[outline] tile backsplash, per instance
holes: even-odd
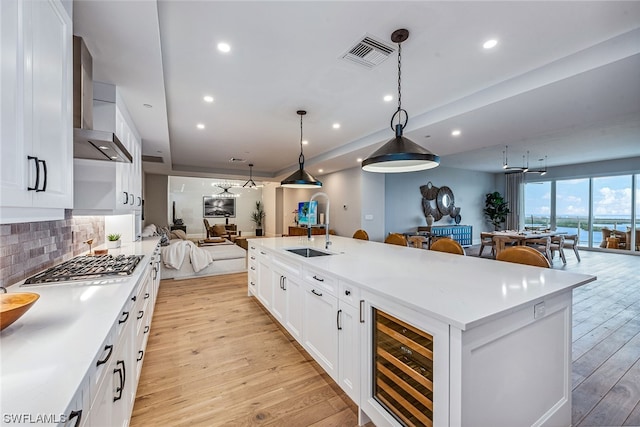
[[[103,216],[82,216],[72,217],[72,210],[66,210],[64,220],[9,224],[0,225],[0,286],[7,287],[31,276],[40,271],[67,260],[74,256],[88,252],[89,246],[84,242],[90,239],[94,239],[94,247],[105,242],[105,220]]]

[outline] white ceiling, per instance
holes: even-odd
[[[372,70],[340,59],[365,33],[391,45],[390,34],[397,28],[408,28],[411,37],[402,45],[402,104],[410,119],[404,135],[441,156],[443,166],[500,172],[504,147],[508,143],[511,163],[519,162],[528,149],[532,165],[547,154],[549,166],[640,156],[640,1],[497,2],[487,1],[298,1],[74,1],[74,33],[83,37],[94,58],[94,80],[117,84],[143,139],[143,155],[163,157],[164,164],[144,162],[145,171],[175,175],[241,177],[249,174],[248,163],[254,163],[254,178],[279,180],[297,168],[300,136],[298,109],[307,109],[304,124],[306,170],[317,176],[357,165],[356,157],[365,157],[394,135],[388,124],[397,107],[397,53]],[[481,47],[487,38],[498,38],[498,47],[488,51]],[[230,43],[232,51],[224,55],[215,48],[219,41]],[[212,105],[202,101],[206,93],[216,98]],[[231,157],[247,159],[247,163],[229,163]],[[449,134],[455,127],[463,132],[458,138]],[[395,96],[391,103],[381,100],[387,93]],[[196,129],[196,123],[205,123],[205,130]],[[331,127],[336,121],[342,125],[337,131]]]

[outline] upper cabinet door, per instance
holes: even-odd
[[[0,78],[0,206],[27,206],[31,204],[32,196],[31,192],[27,191],[27,187],[35,185],[35,167],[27,157],[27,150],[23,141],[23,112],[24,106],[22,97],[23,79],[23,54],[19,36],[22,26],[19,20],[20,10],[24,3],[19,4],[18,0],[1,0],[0,5],[0,45],[1,49]]]
[[[59,0],[1,0],[0,5],[0,27],[2,54],[0,73],[1,114],[0,119],[0,148],[2,156],[0,160],[0,222],[21,222],[64,218],[64,208],[73,208],[72,81],[72,21]]]
[[[30,42],[31,57],[25,65],[26,71],[25,100],[32,105],[31,125],[29,130],[32,141],[32,148],[40,160],[41,173],[46,177],[46,190],[35,193],[34,205],[43,207],[66,208],[73,208],[73,192],[72,92],[72,22],[59,1],[33,1],[32,4],[30,40],[25,36],[25,41]]]

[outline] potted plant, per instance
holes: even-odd
[[[506,218],[510,211],[508,207],[508,202],[504,200],[504,199],[500,193],[496,191],[496,192],[486,194],[485,203],[485,209],[482,211],[494,227],[495,231],[499,230],[502,223],[506,221]]]
[[[251,214],[251,220],[256,224],[256,228],[255,232],[256,236],[262,236],[263,232],[262,228],[265,215],[266,215],[263,208],[261,201],[256,201],[255,210]]]
[[[109,234],[107,237],[107,247],[108,249],[112,249],[119,248],[121,245],[120,234]]]

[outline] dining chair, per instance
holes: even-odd
[[[500,251],[496,256],[496,260],[501,261],[523,264],[541,267],[550,268],[551,266],[547,258],[539,251],[531,247],[525,246],[513,246]]]
[[[412,235],[407,237],[408,244],[416,248],[423,249],[425,243],[428,243],[428,238],[424,236],[417,235],[417,236]]]
[[[404,235],[403,235],[399,233],[390,233],[386,238],[384,242],[384,243],[402,246],[408,246],[408,244],[407,240]]]
[[[551,237],[543,237],[535,239],[530,239],[526,240],[526,246],[530,247],[539,251],[546,257],[551,265],[553,264],[553,258],[551,252]]]
[[[352,237],[352,238],[362,240],[369,240],[369,238],[368,234],[365,230],[361,229],[359,229],[355,231]]]
[[[480,237],[481,235],[481,246],[479,251],[478,256],[481,257],[484,249],[487,246],[491,247],[491,254],[495,259],[495,255],[496,247],[495,242],[493,239],[493,233],[485,232],[481,232]]]
[[[493,241],[495,246],[495,250],[496,258],[500,252],[513,245],[518,244],[518,240],[506,235],[493,235]]]
[[[551,257],[553,259],[556,251],[558,251],[563,262],[563,264],[566,264],[566,259],[564,251],[565,235],[560,234],[551,237],[550,245]]]
[[[444,252],[461,255],[465,255],[465,251],[463,247],[456,241],[450,238],[441,238],[436,241],[432,244],[430,249],[435,251]]]
[[[570,235],[565,235],[564,238],[564,248],[571,249],[573,250],[575,254],[577,259],[579,262],[581,261],[577,246],[578,246],[579,239],[577,234],[574,234]]]

